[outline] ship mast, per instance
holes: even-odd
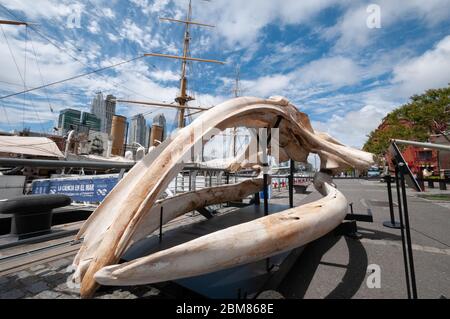
[[[235,75],[235,85],[233,89],[234,97],[236,98],[240,96],[241,95],[241,91],[240,78],[240,65],[236,66]]]
[[[0,20],[0,25],[16,25],[18,26],[23,25],[28,26],[29,24],[30,23],[19,21],[4,20]]]
[[[190,47],[190,26],[193,25],[201,27],[205,27],[214,28],[215,26],[192,21],[192,1],[190,0],[186,20],[179,20],[171,18],[160,18],[160,20],[165,21],[185,24],[185,28],[183,50],[183,56],[178,56],[153,53],[145,54],[145,56],[162,57],[182,60],[180,84],[180,90],[178,95],[175,100],[178,104],[176,107],[178,108],[178,128],[182,128],[185,126],[186,110],[190,108],[186,104],[195,99],[187,94],[187,87],[188,83],[187,74],[187,65],[188,61],[212,63],[224,64],[224,62],[213,60],[195,58],[189,57]]]
[[[185,58],[182,62],[181,76],[180,83],[180,93],[176,100],[179,104],[180,108],[178,112],[178,127],[180,128],[185,126],[185,108],[184,108],[189,101],[193,100],[193,98],[187,95],[187,80],[186,76],[187,66],[187,61]],[[191,24],[187,23],[192,21],[192,5],[190,0],[189,3],[188,13],[185,25],[185,30],[183,50],[183,57],[186,58],[188,57],[189,48],[190,44],[190,25]]]
[[[237,98],[239,97],[241,93],[240,80],[240,66],[238,65],[236,66],[235,75],[235,85],[233,89],[234,97]],[[237,128],[235,127],[233,127],[232,132],[232,156],[235,157],[236,155],[236,150]]]

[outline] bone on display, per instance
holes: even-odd
[[[322,173],[316,175],[314,185],[324,197],[319,201],[222,230],[124,264],[116,265],[131,245],[154,232],[159,226],[159,206],[164,205],[164,223],[187,212],[210,205],[244,198],[262,188],[262,180],[250,180],[239,184],[215,187],[160,200],[161,196],[172,181],[184,167],[186,158],[190,159],[191,149],[205,144],[205,138],[232,127],[261,128],[271,128],[279,122],[279,135],[271,138],[279,145],[280,161],[290,159],[305,163],[310,153],[319,154],[321,161],[321,171],[337,173],[348,168],[366,169],[374,163],[373,155],[344,145],[326,134],[314,131],[307,115],[301,112],[285,98],[277,97],[266,99],[243,97],[225,102],[205,112],[190,125],[180,130],[136,164],[109,194],[85,223],[77,236],[83,243],[74,261],[75,271],[74,280],[81,282],[80,295],[85,298],[92,297],[99,285],[136,285],[178,279],[207,273],[263,259],[306,244],[324,235],[339,225],[346,216],[347,200],[332,184],[331,179]],[[244,159],[252,152],[249,148],[224,165],[232,172],[245,168],[260,169],[260,163],[252,163]]]

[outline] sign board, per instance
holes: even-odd
[[[312,178],[310,177],[294,177],[294,184],[292,185],[299,186],[309,186],[312,182]]]
[[[393,142],[390,146],[388,151],[392,154],[394,163],[392,164],[399,166],[401,171],[404,175],[405,180],[406,184],[407,185],[418,192],[422,192],[422,190],[419,185],[416,179],[410,169],[400,150],[395,142]]]
[[[82,176],[74,178],[63,178],[39,180],[32,181],[32,194],[62,194],[71,197],[73,202],[84,202],[95,203],[102,202],[106,196],[115,186],[118,182],[118,175],[107,175],[103,176]]]

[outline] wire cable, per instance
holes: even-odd
[[[27,64],[27,55],[28,35],[28,28],[29,27],[25,26],[25,41],[24,60],[24,79],[23,77],[24,90],[28,89],[27,88],[26,84]],[[26,98],[26,94],[24,94],[23,97],[24,101],[22,107],[22,122],[23,126],[22,128],[24,131],[25,127],[25,112]]]
[[[63,83],[94,74],[110,69],[114,68],[119,66],[145,57],[144,55],[140,55],[142,56],[135,57],[131,59],[124,61],[105,67],[85,73],[78,75],[65,79],[57,81],[44,85],[18,92],[4,96],[0,97],[0,101],[1,100],[26,93],[34,91],[52,86]]]
[[[0,102],[5,114],[5,117],[9,126],[11,126],[11,123],[8,116],[8,113],[5,106],[1,100]]]
[[[22,76],[22,72],[21,72],[16,59],[13,52],[9,42],[7,38],[2,25],[0,25],[1,30],[8,47],[11,56],[13,60],[20,78],[23,84],[25,89],[27,89],[26,83],[24,77]],[[25,127],[25,118],[24,120],[25,114],[25,106],[26,100],[24,97],[24,103],[22,109],[22,118],[23,130]],[[32,101],[30,101],[30,103],[34,109],[35,113],[43,131],[44,131],[39,115],[36,109],[36,107]],[[25,55],[25,62],[26,60],[26,53]],[[26,64],[25,67],[26,69]]]
[[[32,38],[30,36],[30,39],[32,50],[34,54],[35,60],[40,77],[42,85],[44,85],[44,82],[41,70],[38,59],[37,55]],[[49,98],[48,91],[44,89],[44,91],[51,113],[54,113],[54,111]]]
[[[40,31],[39,29],[32,25],[29,25],[30,29],[37,33],[37,34],[48,42],[57,49],[70,57],[74,60],[81,64],[88,69],[92,69],[92,68],[75,56],[73,54],[69,53],[67,48],[65,49],[63,48],[54,41]],[[122,84],[115,82],[110,79],[105,79],[105,77],[101,75],[98,75],[107,82],[110,81],[115,87],[120,86],[126,90],[143,97],[148,98],[148,96],[144,95],[133,90],[127,87]],[[7,7],[0,3],[0,8],[1,8],[12,16],[18,20],[23,21],[26,19],[21,19],[13,12],[7,8]],[[74,45],[70,43],[77,51],[83,51],[74,46]]]

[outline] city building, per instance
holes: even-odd
[[[95,115],[91,113],[85,112],[83,112],[81,122],[82,125],[87,127],[90,129],[88,130],[97,131],[101,131],[101,120]]]
[[[450,175],[450,157],[446,156],[445,152],[440,152],[437,150],[413,146],[405,146],[401,148],[402,154],[409,166],[413,174],[420,176],[424,170],[426,170],[436,176],[439,176],[441,172],[445,172]],[[448,143],[446,136],[440,135],[429,135],[429,141],[430,143],[444,144],[444,145]],[[392,154],[385,152],[385,163],[389,163],[390,169],[392,172],[394,168],[392,162]],[[400,119],[398,123],[404,127],[413,128],[414,126],[412,122],[406,119]],[[385,131],[390,127],[386,118],[378,128],[378,130]]]
[[[441,171],[445,173],[445,176],[450,176],[450,152],[440,151],[438,151],[438,164]],[[444,134],[430,136],[430,142],[432,143],[450,146],[450,134],[449,132],[445,132]]]
[[[116,97],[112,95],[108,95],[106,98],[105,102],[106,116],[106,128],[105,133],[109,134],[110,136],[111,132],[113,118],[116,112]]]
[[[118,115],[114,115],[113,118],[111,133],[112,143],[112,155],[119,156],[123,156],[124,154],[126,139],[126,133],[128,125],[126,117]]]
[[[112,122],[113,116],[115,115],[116,107],[116,103],[115,99],[117,99],[112,95],[108,95],[105,100],[102,92],[98,92],[92,102],[91,109],[91,113],[95,115],[100,119],[101,123],[101,129],[100,131],[104,133],[111,134]]]
[[[162,128],[163,129],[162,136],[162,140],[161,142],[167,138],[167,133],[168,135],[167,128],[166,119],[163,113],[156,115],[153,119],[153,125],[156,125]]]
[[[143,146],[145,146],[146,141],[147,127],[146,121],[144,116],[141,114],[139,114],[131,118],[130,126],[129,131],[129,144],[137,143]]]
[[[63,133],[63,134],[71,130],[77,130],[81,123],[80,121],[81,117],[81,111],[73,109],[65,109],[61,111],[60,112],[58,123],[58,127]]]
[[[151,144],[151,134],[152,128],[149,126],[147,126],[146,133],[145,137],[146,135],[145,145],[142,145],[147,148],[151,147],[150,142]]]

